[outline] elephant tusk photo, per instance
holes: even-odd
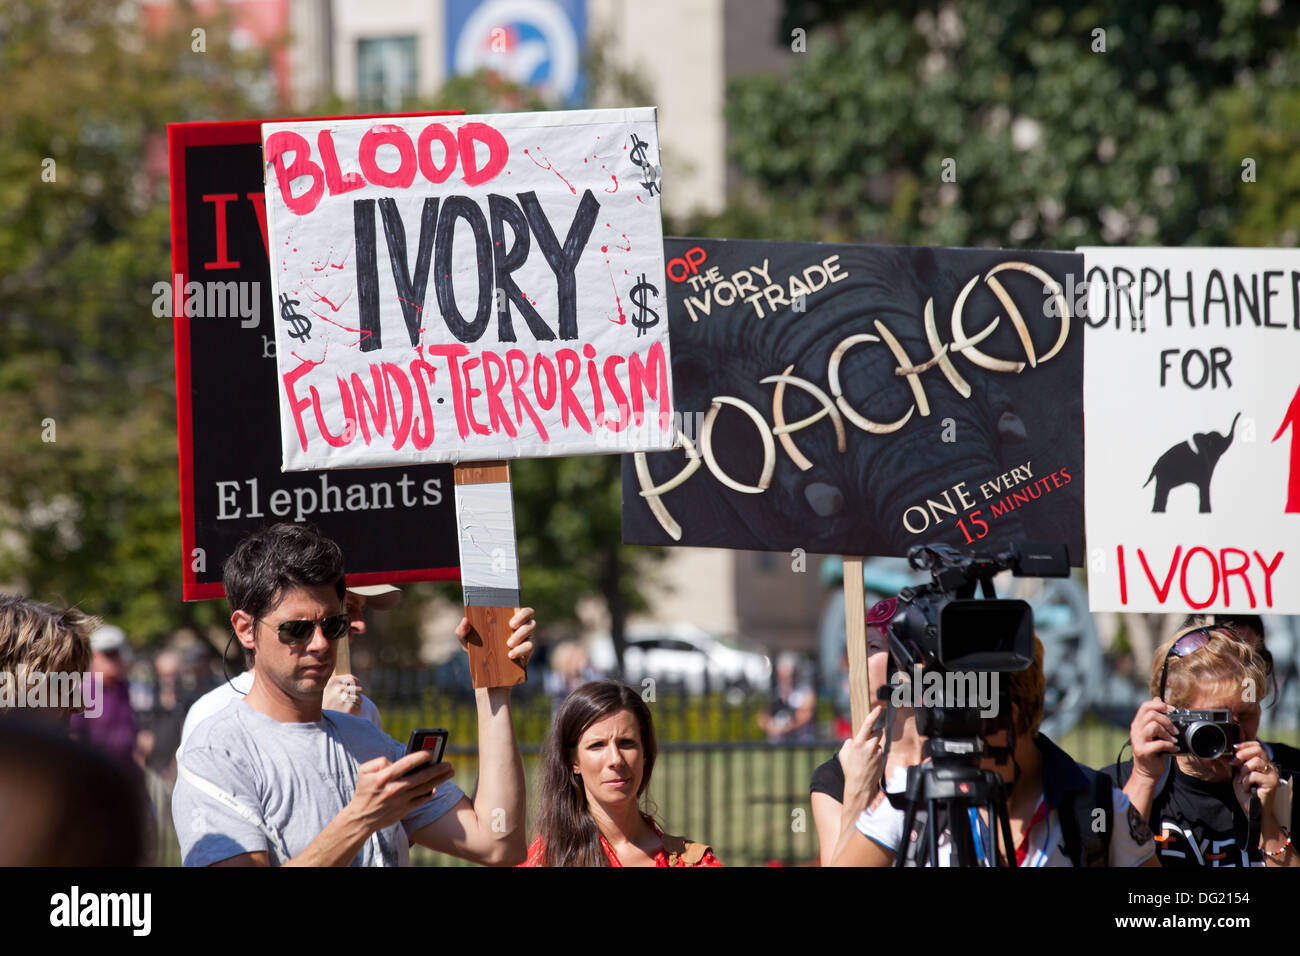
[[[770,484],[775,465],[775,447],[771,433],[766,422],[752,405],[731,396],[715,396],[701,428],[700,445],[706,462],[710,470],[721,483],[735,491],[748,494],[762,494]],[[711,438],[714,424],[722,404],[728,404],[745,412],[758,427],[764,447],[764,462],[758,485],[744,485],[734,480],[722,470],[713,453]]]
[[[969,398],[972,393],[971,387],[956,369],[950,358],[945,354],[941,355],[946,349],[947,353],[958,351],[958,343],[953,343],[949,346],[942,346],[938,337],[934,315],[933,298],[927,300],[924,312],[924,326],[928,344],[939,362],[944,375],[957,392],[964,398]],[[996,321],[980,335],[988,334],[996,325]]]
[[[886,424],[877,423],[860,414],[850,406],[844,397],[839,374],[840,365],[843,357],[854,345],[881,341],[877,336],[866,333],[860,333],[847,337],[839,343],[833,352],[829,361],[827,374],[832,394],[835,398],[836,404],[844,415],[860,429],[873,434],[889,434],[903,427],[910,419],[915,409],[914,404],[902,418],[892,423]]]
[[[943,362],[948,352],[948,345],[941,345],[930,359],[919,365],[914,365],[907,367],[900,366],[895,368],[894,376],[913,376],[924,372]]]
[[[894,355],[900,369],[904,369],[910,363],[910,359],[896,338],[880,320],[875,320],[874,326]],[[904,371],[922,417],[927,417],[930,413],[927,397],[916,373]]]
[[[688,462],[676,476],[657,486],[647,488],[644,484],[640,493],[644,498],[657,497],[672,491],[683,483],[697,471],[702,465],[702,460],[700,454],[688,436],[679,430],[677,434],[682,443]]]
[[[682,530],[680,526],[673,518],[657,495],[649,494],[643,489],[642,494],[647,495],[646,500],[651,512],[664,530],[675,541],[681,540]],[[645,489],[652,481],[647,462],[645,452],[635,452],[634,457],[634,464],[640,485]]]
[[[980,341],[989,330],[982,331],[978,336],[969,337],[964,330],[962,318],[965,301],[979,279],[975,275],[962,290],[953,306],[951,329],[954,342]],[[964,354],[975,364],[990,371],[1020,373],[1025,367],[1025,363],[993,358],[971,345],[964,345]]]
[[[798,450],[790,437],[790,433],[803,429],[830,415],[837,434],[837,451],[844,453],[847,446],[847,438],[842,418],[828,395],[821,389],[804,379],[790,376],[795,365],[791,364],[779,375],[770,376],[760,380],[760,384],[776,383],[773,399],[773,418],[776,426],[773,431],[791,458],[800,469],[807,472],[812,466],[812,462]],[[810,416],[791,424],[785,422],[783,410],[784,393],[786,384],[794,385],[808,392],[822,404],[822,409]]]
[[[1057,301],[1057,313],[1061,320],[1061,328],[1057,340],[1050,351],[1036,361],[1044,364],[1064,347],[1068,337],[1071,319],[1068,302],[1059,283],[1041,269],[1030,264],[1019,262],[1006,262],[989,271],[989,276],[1008,269],[1024,272],[1038,279],[1043,283],[1045,290],[1049,291]],[[999,283],[994,289],[1001,299],[1005,293]],[[1033,348],[1027,345],[1027,352],[1031,357],[1032,365]],[[1022,331],[1022,340],[1028,342],[1026,331]],[[1009,300],[1003,299],[1004,305]]]
[[[791,459],[801,471],[809,471],[814,464],[798,450],[788,433],[792,429],[784,422],[783,405],[786,378],[794,367],[792,363],[784,371],[778,382],[773,395],[773,419],[776,426],[773,431]],[[824,409],[796,424],[802,427],[812,423],[824,416],[826,410]],[[774,380],[776,377],[761,380],[760,384]]]
[[[1007,311],[1020,340],[1027,357],[1029,366],[1034,369],[1037,365],[1037,358],[1033,343],[1023,318],[1018,308],[1001,282],[993,277],[994,269],[986,277],[986,282]]]

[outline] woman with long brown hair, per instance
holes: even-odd
[[[664,834],[650,814],[643,812],[640,799],[648,788],[658,751],[650,711],[636,691],[617,681],[605,680],[583,684],[565,699],[555,718],[543,755],[539,836],[529,848],[525,866],[720,866],[709,846]]]

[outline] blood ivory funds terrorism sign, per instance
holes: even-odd
[[[422,580],[456,580],[459,575],[452,468],[445,465],[413,465],[403,468],[284,474],[280,470],[278,379],[261,162],[260,122],[178,124],[169,127],[174,280],[156,286],[156,315],[174,314],[183,552],[183,595],[186,600],[222,597],[223,562],[246,533],[277,521],[311,521],[343,547],[350,577],[358,583]]]
[[[664,293],[659,161],[653,108],[409,119],[267,123],[263,130],[280,390],[284,470],[607,453],[615,433],[623,449],[666,449],[674,444],[667,324],[659,321]]]
[[[1300,570],[1289,550],[1300,541],[1300,346],[1300,254],[1294,250],[1159,248],[1083,248],[1087,270],[1088,324],[1086,350],[1085,403],[1089,473],[1087,496],[1090,602],[1094,610],[1150,612],[1220,611],[1300,614]]]
[[[913,544],[937,542],[980,548],[1027,540],[1066,543],[1076,564],[1082,555],[1082,325],[1062,290],[1067,277],[1081,275],[1083,257],[1071,253],[674,239],[666,240],[669,315],[681,451],[624,457],[623,534],[628,543],[903,556]]]

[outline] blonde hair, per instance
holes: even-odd
[[[1010,672],[1008,693],[1015,717],[1014,731],[1017,739],[1035,736],[1044,715],[1046,687],[1044,667],[1044,650],[1041,640],[1034,634],[1034,663],[1023,671]]]
[[[61,672],[83,674],[89,671],[92,658],[89,636],[100,623],[98,619],[84,614],[76,608],[60,610],[50,605],[19,596],[0,595],[0,673],[11,673],[16,677],[37,672],[48,674]]]
[[[1179,639],[1199,628],[1183,628],[1161,647],[1153,659],[1150,689],[1153,697],[1160,693],[1161,674],[1166,658],[1168,663],[1165,700],[1176,707],[1186,707],[1198,693],[1227,683],[1243,689],[1249,680],[1259,698],[1267,693],[1268,665],[1256,646],[1225,625],[1207,629],[1208,644],[1183,657],[1169,656],[1170,650]]]

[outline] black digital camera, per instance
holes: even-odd
[[[1233,719],[1230,710],[1224,709],[1193,710],[1189,709],[1172,709],[1166,715],[1175,727],[1177,754],[1190,754],[1203,759],[1212,760],[1221,756],[1240,740],[1240,728]]]

